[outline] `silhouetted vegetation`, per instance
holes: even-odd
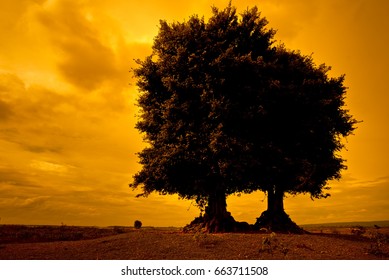
[[[139,229],[142,227],[142,222],[138,220],[137,219],[134,223],[134,228]]]
[[[338,152],[343,148],[342,138],[353,132],[356,122],[344,107],[345,94],[344,77],[330,78],[327,74],[330,68],[324,65],[317,66],[310,57],[274,44],[274,30],[266,28],[268,22],[261,15],[256,7],[246,10],[240,16],[230,4],[225,10],[213,9],[213,15],[207,22],[197,16],[192,16],[188,21],[169,24],[161,20],[159,31],[154,41],[152,55],[142,61],[138,60],[139,67],[134,71],[141,94],[137,102],[142,111],[136,127],[143,135],[149,146],[139,153],[142,170],[134,176],[133,189],[141,185],[145,196],[154,191],[164,194],[177,194],[184,199],[194,199],[204,212],[189,225],[198,224],[210,232],[245,230],[265,228],[276,231],[303,232],[284,211],[283,202],[285,194],[308,194],[313,198],[324,198],[328,196],[327,180],[340,178],[340,171],[346,167]],[[249,193],[256,190],[267,192],[268,208],[258,219],[255,227],[236,222],[227,210],[226,197],[234,193]]]

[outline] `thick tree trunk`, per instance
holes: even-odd
[[[228,232],[233,231],[233,225],[235,221],[231,215],[227,210],[226,197],[224,193],[215,193],[209,197],[208,204],[205,210],[204,220],[205,222],[205,227],[207,232]]]
[[[284,194],[282,191],[277,191],[277,189],[275,188],[273,189],[268,191],[268,201],[267,210],[270,212],[275,213],[279,213],[284,212],[284,206],[283,202]]]
[[[263,212],[259,218],[257,218],[257,221],[254,226],[257,229],[265,228],[272,231],[280,232],[301,233],[305,232],[293,222],[285,212],[284,209],[283,198],[284,200],[284,192],[279,190],[275,187],[267,190],[268,200],[267,210]]]
[[[226,196],[223,192],[216,192],[208,197],[208,205],[206,206],[204,215],[196,218],[188,225],[184,227],[184,231],[196,231],[200,230],[211,233],[226,232],[247,231],[249,227],[248,223],[242,222],[236,222],[229,211],[228,213],[227,209]]]

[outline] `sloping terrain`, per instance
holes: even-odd
[[[50,259],[71,260],[79,260],[86,259],[91,260],[102,259],[111,260],[152,259],[288,259],[304,260],[327,259],[353,260],[358,259],[366,260],[371,259],[389,259],[389,228],[366,228],[362,227],[348,228],[329,227],[325,228],[309,228],[310,234],[297,235],[293,234],[259,233],[227,233],[221,234],[183,233],[178,229],[143,228],[139,230],[127,228],[118,228],[101,231],[102,237],[97,237],[99,229],[92,235],[89,231],[90,239],[87,234],[82,234],[82,228],[74,227],[67,234],[78,240],[73,240],[63,232],[62,236],[65,240],[46,242],[40,242],[37,238],[29,241],[5,239],[4,227],[0,236],[0,259],[9,259],[13,260],[30,259],[46,260]],[[27,236],[34,236],[33,230],[30,234],[23,233]],[[85,229],[91,231],[91,227]],[[52,231],[58,230],[53,227]],[[74,231],[79,232],[72,235]]]

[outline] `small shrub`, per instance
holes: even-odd
[[[262,246],[260,250],[260,252],[267,252],[272,254],[273,252],[273,250],[277,248],[277,240],[276,235],[273,231],[270,235],[262,238]]]
[[[137,229],[140,229],[142,226],[142,222],[138,220],[137,219],[134,223],[134,227]]]
[[[272,254],[276,252],[277,251],[283,254],[284,259],[287,259],[287,254],[288,254],[290,250],[289,250],[288,246],[281,241],[277,239],[276,235],[277,234],[273,232],[268,235],[269,236],[262,237],[262,245],[259,251],[261,253],[266,252],[270,254]]]

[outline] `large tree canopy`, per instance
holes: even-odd
[[[145,196],[154,191],[164,194],[179,194],[182,198],[195,199],[200,206],[205,207],[204,223],[210,231],[224,231],[233,230],[233,219],[226,210],[226,196],[233,193],[260,190],[267,192],[270,208],[279,209],[283,213],[282,200],[285,193],[308,193],[314,197],[327,196],[323,191],[329,179],[339,178],[341,170],[345,167],[338,153],[342,147],[341,137],[351,133],[355,122],[343,107],[345,91],[342,78],[328,78],[327,73],[329,68],[323,65],[318,67],[313,63],[312,58],[273,44],[274,30],[266,28],[267,22],[254,7],[237,16],[236,9],[230,6],[221,11],[213,7],[213,15],[207,22],[194,15],[188,21],[169,24],[161,20],[159,32],[154,42],[152,55],[142,61],[138,61],[139,66],[135,71],[141,93],[138,102],[141,112],[137,127],[143,134],[149,146],[139,153],[142,170],[134,176],[133,188],[142,185]],[[265,220],[258,221],[261,227]]]
[[[260,114],[256,114],[254,127],[259,130],[253,140],[256,157],[260,163],[256,168],[258,177],[254,179],[254,183],[258,185],[260,189],[268,193],[268,208],[257,221],[257,227],[267,226],[275,230],[296,230],[297,228],[286,215],[283,208],[284,193],[294,194],[307,193],[313,198],[321,198],[329,196],[327,184],[329,180],[340,178],[342,170],[346,168],[344,162],[339,153],[343,147],[342,138],[348,136],[355,128],[356,121],[345,108],[344,100],[346,92],[344,85],[344,75],[333,79],[328,76],[329,67],[324,65],[316,66],[311,57],[302,55],[298,52],[287,50],[282,46],[278,46],[271,61],[267,65],[268,77],[266,78],[268,85],[259,98]]]

